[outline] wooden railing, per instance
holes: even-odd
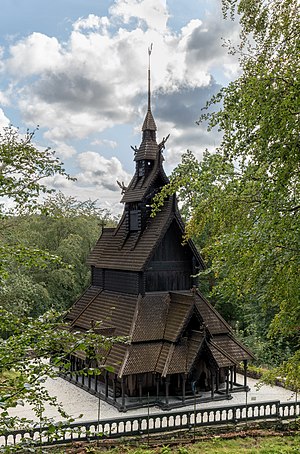
[[[236,424],[249,421],[273,419],[277,420],[290,419],[300,416],[300,402],[288,402],[272,401],[238,405],[202,409],[198,408],[167,413],[159,413],[136,416],[105,419],[99,421],[79,422],[67,424],[59,423],[46,427],[38,427],[27,429],[22,429],[8,432],[0,433],[0,447],[22,443],[42,445],[60,444],[73,441],[85,441],[99,439],[111,439],[129,436],[138,436],[150,434],[183,430],[190,430],[200,427]]]

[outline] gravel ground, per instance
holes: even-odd
[[[81,422],[95,420],[97,421],[99,404],[99,399],[80,388],[60,378],[46,380],[46,386],[51,396],[56,396],[63,405],[66,412],[76,420],[82,414]],[[248,403],[279,400],[283,402],[295,400],[295,394],[288,390],[278,387],[265,385],[258,390],[255,387],[257,381],[248,377],[248,383],[250,390],[248,393]],[[197,404],[197,407],[208,408],[222,406],[230,406],[236,404],[245,403],[246,396],[245,392],[233,393],[233,398],[230,400],[210,402]],[[100,403],[100,419],[120,417],[125,413],[120,413],[117,409],[102,400]],[[10,415],[29,418],[33,420],[37,420],[36,416],[28,404],[22,406],[18,406],[10,411]],[[55,421],[64,420],[54,407],[47,405],[44,414],[45,417],[51,418]],[[147,413],[147,409],[143,408],[144,409],[128,410],[125,417],[128,417]],[[156,407],[150,407],[150,413],[154,413],[163,411]],[[243,377],[239,376],[238,380],[241,384],[243,381]],[[183,409],[189,408],[185,406]]]

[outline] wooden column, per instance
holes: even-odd
[[[106,400],[108,398],[109,382],[108,371],[105,371],[105,396]]]
[[[160,383],[160,376],[158,375],[156,375],[156,396],[157,400],[159,399]]]
[[[84,362],[82,359],[81,364],[82,374],[81,378],[82,376],[82,385],[84,385],[85,380],[85,376],[83,372],[84,366]]]
[[[122,377],[121,382],[121,397],[122,401],[121,399],[122,408],[124,409],[126,408],[125,401],[125,377]]]
[[[244,386],[246,389],[247,385],[247,370],[248,364],[247,360],[243,360],[244,368]]]
[[[71,376],[72,378],[72,373],[74,369],[74,357],[72,354],[70,357],[70,368]]]
[[[230,366],[230,390],[234,389],[233,388],[233,366]]]
[[[186,375],[184,372],[182,375],[182,402],[185,402],[186,386]]]
[[[216,386],[215,390],[217,391],[219,390],[220,380],[220,371],[221,370],[217,369],[216,376]]]
[[[165,392],[166,404],[170,403],[169,402],[169,390],[170,380],[170,376],[167,376],[165,380]]]
[[[228,397],[229,393],[229,370],[227,370],[226,373],[226,394]]]
[[[234,374],[234,382],[236,385],[237,381],[237,370],[236,365],[233,366]]]
[[[75,372],[76,370],[75,378],[77,384],[78,381],[78,372],[77,374],[79,367],[78,358],[76,358],[75,365]]]
[[[138,381],[139,397],[141,401],[142,399],[142,377],[140,376],[138,376]]]
[[[215,380],[215,373],[213,370],[211,373],[211,397],[213,400],[214,396],[214,392]]]
[[[116,400],[116,379],[117,381],[116,375],[114,375],[113,380],[113,399],[115,403]]]

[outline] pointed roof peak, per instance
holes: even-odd
[[[148,48],[148,104],[146,116],[142,127],[142,131],[149,130],[156,131],[157,129],[151,110],[151,55],[153,46],[153,42]]]
[[[148,110],[146,115],[144,121],[142,128],[142,131],[150,130],[154,131],[158,130],[157,129],[154,118],[153,117],[151,110]]]

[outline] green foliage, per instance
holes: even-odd
[[[37,198],[42,195],[49,195],[54,191],[41,181],[58,173],[69,179],[60,162],[49,149],[40,152],[32,143],[34,134],[28,132],[23,139],[15,128],[9,127],[0,135],[0,198],[13,204],[11,210],[4,210],[4,206],[0,204],[0,411],[0,432],[20,428],[31,429],[33,422],[24,418],[10,417],[9,408],[28,402],[39,419],[39,424],[46,426],[49,422],[49,431],[53,430],[53,425],[44,418],[45,404],[55,405],[63,418],[69,417],[54,396],[49,395],[44,384],[47,378],[57,376],[57,366],[69,368],[68,358],[70,354],[79,351],[86,353],[90,359],[94,361],[94,367],[81,372],[85,374],[98,374],[102,372],[103,359],[95,347],[107,349],[115,342],[123,339],[106,338],[95,333],[92,329],[84,333],[72,332],[62,321],[62,315],[52,311],[44,312],[51,307],[66,308],[87,284],[89,273],[84,264],[87,254],[99,235],[99,220],[103,221],[108,216],[105,211],[97,209],[94,202],[88,201],[82,203],[71,197],[66,199],[61,193],[42,202]],[[36,446],[14,447],[24,452],[36,452]]]
[[[8,277],[12,256],[14,261],[22,266],[36,267],[46,266],[50,263],[59,262],[58,257],[52,256],[46,251],[37,250],[11,240],[10,231],[11,233],[9,217],[18,214],[32,212],[39,204],[39,196],[52,193],[53,189],[46,185],[44,180],[57,174],[61,175],[68,179],[72,179],[65,171],[61,162],[55,156],[55,152],[49,149],[39,150],[33,143],[35,132],[28,131],[23,137],[16,128],[10,126],[0,131],[0,258],[0,280]]]
[[[50,305],[50,299],[48,290],[42,284],[33,282],[33,279],[29,276],[17,272],[13,275],[12,275],[10,280],[4,282],[0,292],[0,306],[20,316],[26,313],[30,313],[31,315],[43,313]]]
[[[21,427],[30,425],[30,421],[17,418],[9,418],[8,409],[17,405],[22,405],[25,401],[29,402],[36,415],[41,419],[45,410],[46,403],[57,406],[58,410],[63,417],[68,417],[54,396],[50,396],[44,384],[48,377],[56,378],[58,365],[67,369],[70,367],[68,360],[69,354],[79,351],[84,352],[100,366],[93,369],[101,374],[103,359],[94,345],[100,345],[106,350],[116,341],[120,341],[120,338],[107,338],[90,330],[84,333],[70,331],[68,325],[62,322],[62,316],[55,312],[49,312],[38,318],[33,318],[25,316],[19,317],[0,307],[0,332],[2,336],[0,340],[0,432],[17,426]],[[52,362],[47,361],[51,357]],[[42,423],[46,425],[44,418]]]
[[[68,179],[72,179],[65,171],[61,162],[55,156],[55,152],[48,148],[45,150],[40,150],[33,144],[34,132],[27,131],[24,137],[20,135],[19,131],[15,128],[10,126],[5,128],[0,133],[0,198],[5,197],[11,200],[14,204],[14,208],[20,211],[31,209],[35,206],[39,195],[53,192],[54,191],[40,181],[46,178],[58,174],[62,175]]]
[[[232,51],[240,52],[241,76],[226,87],[209,102],[199,121],[209,121],[209,129],[217,127],[224,132],[220,148],[213,153],[206,152],[201,163],[188,151],[182,158],[182,162],[173,172],[170,183],[157,198],[154,214],[164,199],[176,190],[183,203],[183,213],[187,221],[186,237],[196,237],[209,267],[202,276],[204,280],[209,278],[215,285],[212,291],[212,297],[221,312],[231,319],[233,324],[239,321],[239,330],[252,347],[257,348],[261,362],[274,363],[291,358],[282,366],[290,382],[295,382],[298,371],[298,360],[300,314],[299,302],[300,288],[299,268],[300,232],[299,216],[300,208],[300,148],[299,143],[300,85],[299,57],[300,51],[300,32],[299,5],[296,0],[247,1],[224,0],[224,8],[234,13],[236,7],[240,15],[242,27],[240,48]],[[223,105],[217,110],[211,111],[220,101]]]
[[[90,272],[86,264],[86,258],[99,235],[101,226],[105,222],[111,222],[107,212],[96,207],[96,202],[89,201],[81,202],[72,197],[66,197],[61,192],[49,197],[33,212],[19,216],[8,216],[3,223],[5,227],[6,278],[0,291],[0,303],[18,314],[25,313],[29,315],[39,315],[51,307],[61,310],[68,308],[89,284]],[[22,250],[22,254],[14,254],[15,249]]]

